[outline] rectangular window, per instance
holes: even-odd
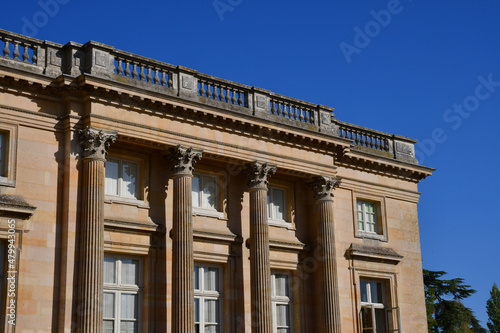
[[[221,312],[222,303],[221,282],[221,270],[216,267],[195,264],[194,269],[194,291],[195,297],[194,301],[195,305],[195,332],[202,332],[219,333],[221,330],[221,323],[220,318],[222,317]]]
[[[105,194],[110,195],[128,198],[139,198],[138,193],[138,183],[139,163],[127,160],[112,158],[108,158],[105,167]]]
[[[392,308],[389,306],[390,302],[387,292],[385,284],[383,281],[376,280],[360,279],[361,312],[360,316],[363,333],[375,333],[396,332],[400,332],[399,315],[399,308]]]
[[[285,190],[281,188],[270,186],[268,190],[267,196],[268,210],[268,218],[275,220],[282,220],[282,221],[286,220],[286,207],[285,194]]]
[[[104,259],[104,284],[103,307],[103,318],[104,316],[103,329],[103,333],[121,332],[132,333],[139,332],[140,304],[141,287],[140,274],[140,261],[137,259],[107,256]]]
[[[357,203],[358,225],[358,230],[370,233],[379,233],[377,211],[375,203],[371,202],[358,200]]]
[[[6,166],[7,162],[6,159],[7,141],[7,137],[5,133],[4,132],[0,132],[0,177],[6,177]]]
[[[194,174],[192,181],[192,197],[193,207],[194,207],[212,210],[219,210],[217,181],[215,176],[204,174]]]
[[[290,315],[291,315],[290,306],[291,308],[290,286],[289,275],[281,273],[273,273],[271,277],[272,297],[273,321],[273,333],[286,333],[291,332]]]

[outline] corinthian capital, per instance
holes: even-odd
[[[80,143],[83,149],[83,158],[100,159],[105,160],[106,154],[110,144],[115,142],[118,134],[114,131],[105,131],[97,129],[88,126],[83,130],[78,130],[79,135]]]
[[[172,165],[172,171],[176,174],[183,174],[192,175],[192,171],[194,170],[194,165],[202,156],[202,151],[198,150],[195,150],[190,147],[182,147],[180,145],[174,148],[170,148],[166,156]]]
[[[269,177],[276,172],[276,166],[270,165],[263,163],[255,161],[247,164],[244,173],[247,175],[248,185],[251,189],[256,188],[263,188],[267,189],[268,181]]]
[[[333,200],[333,190],[340,185],[340,179],[336,178],[321,176],[315,176],[311,182],[307,184],[313,189],[313,195],[316,200]]]

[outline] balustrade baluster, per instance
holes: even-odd
[[[242,105],[243,107],[243,101],[242,94],[243,96],[243,91],[240,90],[239,93],[238,101],[238,105]]]
[[[214,89],[213,98],[217,100],[219,100],[219,95],[217,90],[219,86],[216,84],[214,84]]]
[[[140,71],[139,78],[142,82],[145,78],[144,67],[142,64],[140,67],[141,70]]]
[[[37,50],[39,50],[35,47],[33,47],[33,53],[32,62],[33,64],[37,64]]]
[[[130,77],[131,71],[130,73],[130,69],[129,62],[126,60],[124,60],[124,73],[126,77]]]
[[[200,94],[203,98],[205,96],[204,81],[200,80]]]
[[[379,149],[380,145],[379,147],[379,140],[381,139],[377,136],[375,136],[375,143],[374,147],[375,149]]]
[[[13,59],[17,61],[20,61],[20,57],[19,46],[18,42],[14,42],[14,46]]]
[[[360,138],[360,145],[365,146],[365,137],[363,133],[361,132],[359,132]]]
[[[137,69],[137,64],[135,63],[133,63],[132,79],[133,77],[134,79],[137,78],[138,74]]]
[[[151,73],[152,69],[151,67],[147,67],[146,70],[147,74],[146,79],[147,82],[152,82],[153,78]]]
[[[384,139],[384,149],[385,151],[389,151],[389,143],[387,139]]]
[[[120,59],[118,59],[118,63],[116,67],[117,74],[122,75],[123,71],[122,66],[122,60]]]
[[[168,71],[167,74],[168,72],[168,78],[169,76],[168,83],[168,87],[171,88],[173,87],[173,83],[172,72]]]
[[[23,62],[29,62],[29,45],[24,43],[23,42],[24,51],[22,56],[23,58]]]
[[[155,84],[159,84],[160,80],[159,74],[160,70],[159,68],[155,68],[154,70],[155,70],[154,82]]]
[[[212,83],[208,83],[208,97],[214,99],[215,99],[215,85]]]
[[[275,115],[277,111],[276,112],[275,101],[273,100],[271,100],[271,112],[274,116]]]
[[[305,120],[304,113],[304,111],[307,116],[307,109],[299,109],[299,121],[303,122],[306,121],[307,123],[307,120]]]
[[[236,96],[236,90],[232,89],[231,90],[232,96],[231,100],[232,104],[236,104],[237,101]]]
[[[6,40],[3,42],[5,42],[5,46],[3,50],[3,53],[4,57],[8,57],[10,53],[9,44],[10,43]]]
[[[167,80],[166,78],[167,72],[162,70],[161,73],[161,77],[162,75],[160,83],[163,87],[164,86],[167,84]]]

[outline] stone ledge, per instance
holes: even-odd
[[[29,219],[33,214],[36,208],[36,207],[30,205],[23,197],[14,195],[8,195],[2,194],[0,197],[0,216],[3,216],[15,218],[19,218],[25,220]]]
[[[384,263],[394,264],[398,264],[404,257],[395,252],[392,248],[372,246],[352,243],[350,247],[346,252],[346,257],[352,259],[362,260],[367,261],[374,261]]]

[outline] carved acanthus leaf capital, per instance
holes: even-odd
[[[114,143],[117,137],[117,132],[113,131],[107,131],[96,129],[88,126],[84,129],[78,131],[79,134],[80,144],[83,150],[83,157],[93,159],[100,159],[105,160],[106,154],[109,147],[111,143]]]
[[[202,155],[202,151],[193,149],[190,147],[184,147],[180,145],[174,148],[170,148],[166,156],[172,166],[172,170],[174,174],[183,174],[192,175],[192,171],[194,170],[194,166],[197,161],[201,159]]]
[[[251,189],[262,188],[267,189],[268,184],[268,180],[271,175],[274,174],[277,168],[276,166],[267,164],[268,163],[263,163],[255,161],[247,164],[244,173],[247,175],[248,185]]]
[[[334,195],[333,190],[340,185],[341,180],[337,178],[328,177],[324,176],[314,176],[312,182],[307,184],[313,189],[313,195],[316,200],[333,200]]]

